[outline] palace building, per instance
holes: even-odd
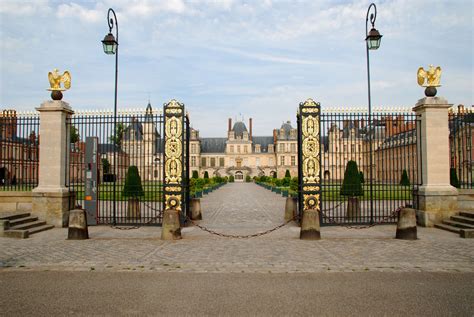
[[[292,177],[297,175],[297,133],[289,121],[281,125],[280,129],[273,130],[273,136],[253,136],[253,118],[249,119],[248,126],[242,121],[237,121],[232,126],[232,119],[228,119],[227,137],[217,138],[201,138],[198,130],[193,129],[191,133],[190,146],[190,171],[197,171],[201,178],[207,170],[210,177],[215,176],[229,176],[233,175],[236,181],[242,181],[248,176],[272,176],[283,177],[288,169]]]

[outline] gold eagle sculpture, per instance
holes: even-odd
[[[421,66],[418,70],[417,75],[417,80],[419,85],[423,87],[440,87],[441,67],[436,67],[436,69],[433,65],[429,65],[429,68],[426,72]]]
[[[69,72],[70,71],[66,71],[61,75],[59,74],[58,69],[54,69],[53,72],[48,72],[48,77],[50,85],[49,91],[64,91],[71,88],[71,76]],[[61,83],[64,83],[64,88],[61,88]]]

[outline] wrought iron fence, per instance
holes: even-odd
[[[114,115],[109,112],[87,112],[74,114],[67,122],[67,128],[70,134],[70,141],[68,150],[69,162],[69,169],[66,182],[76,197],[76,204],[83,206],[84,202],[84,185],[86,168],[85,159],[86,137],[98,137],[99,162],[98,166],[99,172],[97,224],[159,225],[162,221],[163,181],[163,116],[161,112],[150,110],[145,111],[127,111],[118,113],[116,130],[114,133]],[[139,177],[132,176],[131,166],[137,167]]]
[[[0,117],[0,191],[28,191],[37,186],[38,182],[39,150],[39,117],[36,112],[18,113],[14,110],[2,110]]]
[[[449,114],[450,144],[450,174],[451,185],[460,188],[474,188],[473,167],[473,150],[474,128],[474,113],[472,109],[465,109],[463,105],[459,105],[456,113],[452,110]]]
[[[421,181],[421,176],[419,170],[421,166],[421,157],[417,157],[417,145],[421,140],[419,126],[419,120],[414,113],[408,111],[404,112],[376,112],[372,114],[372,122],[368,122],[369,116],[362,111],[353,112],[345,111],[327,111],[323,110],[321,117],[321,206],[322,224],[358,224],[391,223],[396,221],[396,211],[399,207],[417,205],[416,191]]]

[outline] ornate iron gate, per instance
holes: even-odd
[[[320,219],[322,225],[395,223],[397,219],[396,212],[400,207],[417,205],[417,189],[422,182],[419,170],[422,161],[417,152],[417,146],[421,140],[419,120],[413,112],[405,111],[392,112],[388,111],[376,111],[371,116],[373,122],[369,122],[367,113],[363,111],[324,111],[319,104],[310,99],[300,105],[297,117],[298,127],[299,213],[301,218],[303,210],[311,208],[312,199],[320,204]],[[308,128],[310,120],[315,127],[310,134]],[[315,137],[317,141],[318,150],[314,152],[313,147]],[[313,161],[317,163],[313,172],[313,165]],[[353,167],[347,168],[350,161]],[[354,178],[354,169],[358,176]]]
[[[69,168],[66,181],[70,190],[75,196],[75,205],[84,206],[84,200],[89,198],[84,195],[84,185],[86,174],[85,150],[87,137],[98,137],[98,172],[99,178],[97,186],[97,212],[94,216],[98,224],[131,225],[162,225],[163,208],[170,206],[174,197],[185,215],[188,211],[189,197],[188,175],[189,171],[189,120],[184,111],[184,105],[173,100],[164,107],[165,115],[159,110],[153,110],[149,104],[146,110],[120,111],[116,119],[116,126],[114,130],[114,115],[110,112],[91,111],[77,113],[68,120],[66,128],[72,141],[68,144]],[[135,166],[139,177],[129,175],[131,166]],[[165,146],[165,137],[169,141]]]

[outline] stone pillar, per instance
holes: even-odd
[[[73,112],[68,103],[61,101],[51,101],[44,101],[39,108],[36,108],[40,113],[39,176],[39,181],[38,185],[32,192],[32,213],[51,224],[57,227],[67,227],[69,206],[69,190],[65,185],[68,166],[68,155],[67,146],[70,137],[69,133],[66,129],[66,120]]]
[[[448,110],[452,105],[448,104],[447,100],[441,97],[426,97],[419,100],[413,109],[419,117],[421,121],[421,127],[419,128],[417,145],[418,159],[418,177],[421,177],[422,184],[418,191],[418,200],[417,217],[420,225],[430,227],[449,217],[457,212],[457,189],[450,185],[449,172],[450,162],[449,141]]]
[[[190,198],[191,220],[202,220],[202,216],[200,199],[198,198]]]
[[[314,209],[310,209],[308,210],[304,210],[302,219],[301,224],[300,235],[300,239],[305,240],[318,240],[321,238],[320,231],[320,227],[319,214],[318,210]]]
[[[181,233],[180,221],[179,216],[179,211],[172,209],[168,209],[164,211],[162,223],[162,227],[161,240],[178,240],[182,238]]]
[[[295,197],[288,197],[286,198],[285,209],[284,220],[287,221],[294,220],[297,213],[297,198]]]
[[[396,239],[413,240],[417,240],[416,214],[415,210],[411,208],[402,208],[398,214],[398,219],[396,233]]]

